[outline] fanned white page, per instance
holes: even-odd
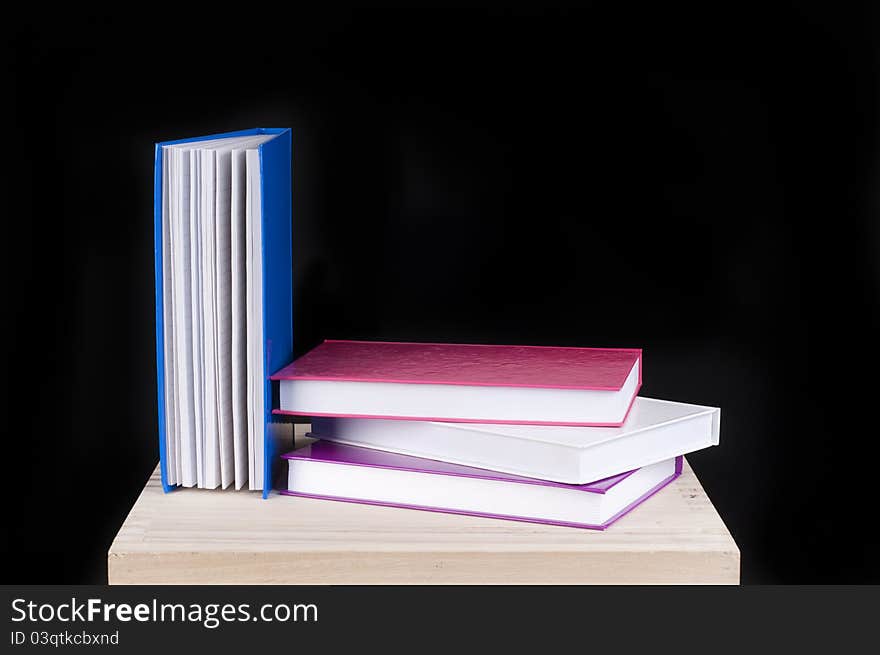
[[[254,382],[253,377],[253,348],[254,328],[251,318],[253,312],[254,298],[253,278],[254,274],[253,267],[254,254],[253,249],[253,201],[251,188],[252,184],[252,171],[247,151],[245,151],[245,170],[246,174],[245,195],[245,259],[246,281],[245,286],[246,294],[245,315],[246,337],[246,403],[250,410],[247,417],[248,473],[249,489],[253,490],[258,489],[255,474],[255,435],[253,409],[252,403]]]
[[[190,206],[189,192],[190,188],[189,176],[190,170],[189,153],[185,151],[173,151],[172,168],[174,175],[174,205],[176,209],[172,224],[173,262],[175,318],[174,338],[177,379],[175,386],[178,390],[179,426],[181,453],[181,484],[190,487],[197,485],[197,467],[192,359],[193,340],[191,295],[192,291],[191,274],[191,247],[189,214]]]
[[[163,167],[162,200],[163,322],[164,329],[163,338],[164,342],[163,365],[165,372],[164,398],[166,419],[165,427],[166,476],[169,484],[176,485],[180,477],[177,449],[177,416],[175,384],[173,317],[173,289],[171,227],[171,156],[167,149],[163,149],[162,154]]]
[[[202,375],[204,392],[203,401],[204,431],[203,435],[204,483],[205,488],[213,489],[220,485],[220,467],[218,411],[219,407],[217,371],[218,366],[217,325],[217,314],[215,303],[216,218],[215,213],[215,154],[213,150],[202,148],[197,151],[200,164],[201,183],[200,206],[201,288],[201,309],[203,336],[203,368]]]
[[[260,491],[263,487],[264,409],[264,387],[265,381],[262,358],[262,294],[261,219],[262,215],[259,152],[253,148],[246,151],[247,185],[246,214],[248,266],[247,295],[248,391],[250,412],[248,425],[249,473],[249,489]]]
[[[204,416],[203,411],[204,389],[203,375],[204,347],[204,334],[202,318],[202,278],[201,273],[202,243],[199,216],[201,208],[200,160],[197,152],[188,152],[190,167],[190,182],[189,197],[190,203],[189,220],[191,240],[190,259],[191,287],[191,305],[193,340],[193,349],[191,354],[193,378],[193,405],[194,409],[197,480],[198,487],[202,488],[205,484],[204,463]]]
[[[231,151],[228,147],[216,150],[215,193],[215,270],[215,336],[217,347],[217,358],[215,362],[217,373],[217,423],[219,447],[221,486],[225,489],[234,482],[234,457],[232,404],[231,331]]]
[[[231,277],[232,359],[231,363],[232,381],[233,444],[234,448],[235,489],[241,489],[249,480],[249,463],[251,454],[249,450],[247,399],[248,395],[247,366],[247,310],[246,287],[247,283],[246,200],[246,155],[243,149],[233,149],[231,153],[231,174],[232,182],[231,205]]]
[[[254,135],[163,146],[162,246],[163,250],[163,317],[165,330],[166,475],[168,483],[207,488],[225,487],[263,489],[264,374],[263,370],[261,212],[259,154],[255,148],[273,135]]]

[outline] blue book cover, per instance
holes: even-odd
[[[269,376],[289,362],[293,355],[291,185],[292,136],[289,128],[256,128],[246,130],[157,143],[155,147],[154,192],[154,244],[155,264],[158,419],[160,466],[163,488],[167,493],[177,486],[169,481],[167,444],[168,414],[166,393],[165,338],[171,327],[166,325],[164,301],[165,268],[163,261],[163,216],[165,197],[163,191],[163,147],[237,137],[268,135],[272,137],[256,146],[259,159],[260,235],[262,294],[262,385],[263,397],[261,417],[254,417],[262,429],[263,460],[252,464],[262,468],[262,490],[264,499],[271,489],[274,469],[280,464],[279,449],[288,448],[289,444],[280,443],[272,426],[273,393]]]

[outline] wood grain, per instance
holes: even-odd
[[[662,584],[693,583],[738,584],[741,560],[738,548],[686,461],[680,478],[604,531],[598,531],[273,495],[265,502],[254,492],[183,490],[164,495],[155,470],[108,551],[108,579],[111,584],[474,584]]]

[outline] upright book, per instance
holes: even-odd
[[[477,345],[327,340],[271,377],[279,382],[280,414],[516,424],[551,425],[620,426],[623,422],[641,385],[641,349]]]
[[[317,417],[312,419],[310,436],[335,442],[571,484],[582,484],[621,472],[646,466],[718,444],[720,432],[720,408],[637,397],[623,426],[615,427],[531,426],[350,418]]]
[[[292,349],[291,131],[285,128],[261,128],[159,143],[155,147],[154,216],[159,445],[162,482],[166,492],[177,486],[212,488],[233,486],[268,492],[279,445],[273,437],[269,374],[291,360]]]
[[[584,528],[604,529],[680,475],[682,458],[678,457],[583,485],[568,485],[328,442],[319,441],[307,447],[284,455],[289,464],[287,489],[282,494],[314,498],[542,523]]]

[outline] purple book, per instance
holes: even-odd
[[[603,530],[680,475],[682,458],[678,457],[586,484],[578,485],[559,483],[325,441],[319,441],[283,456],[289,464],[287,489],[280,492],[286,495],[468,515]]]

